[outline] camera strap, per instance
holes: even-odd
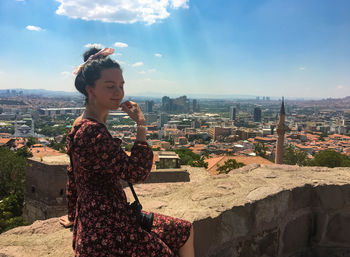
[[[136,202],[140,203],[138,198],[134,190],[133,186],[129,181],[128,184],[132,192],[133,196],[134,197]]]

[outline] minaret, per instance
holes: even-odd
[[[32,116],[31,132],[31,136],[35,137],[33,136],[35,136],[34,129],[34,120]]]
[[[279,116],[279,121],[277,125],[277,133],[278,135],[276,152],[275,163],[278,164],[282,164],[283,162],[283,156],[284,142],[284,138],[286,129],[285,124],[285,114],[284,101],[284,97],[282,97],[282,103]]]

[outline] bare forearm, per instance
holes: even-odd
[[[137,128],[137,132],[136,139],[138,141],[146,142],[146,136],[147,130],[145,126],[143,124],[142,126],[138,126]]]

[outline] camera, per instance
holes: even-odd
[[[149,232],[151,231],[154,218],[154,213],[146,214],[142,212],[141,213],[142,207],[142,205],[137,201],[136,201],[131,204],[130,205],[134,212],[137,219],[137,220],[143,229]]]

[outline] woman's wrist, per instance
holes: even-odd
[[[146,126],[146,120],[141,120],[137,122],[136,121],[137,126]]]
[[[147,129],[146,131],[146,126],[138,125],[137,128],[136,140],[139,141],[144,141],[145,143],[146,139],[146,135]]]

